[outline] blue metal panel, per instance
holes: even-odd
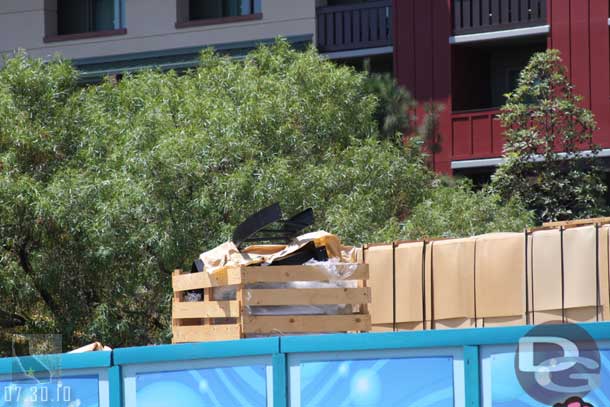
[[[241,6],[240,15],[248,15],[252,13],[252,2],[249,0],[245,1],[243,1],[241,2]]]
[[[465,384],[465,389],[466,407],[480,407],[481,403],[480,371],[479,346],[465,346],[463,352],[464,356]]]
[[[121,0],[121,28],[125,28],[127,27],[126,12],[126,0]]]
[[[112,363],[112,352],[103,351],[93,352],[73,354],[49,355],[44,355],[38,358],[34,356],[28,356],[16,358],[0,358],[0,374],[6,374],[21,373],[24,371],[39,372],[48,370],[49,364],[44,361],[52,361],[51,366],[56,367],[62,370],[97,368],[109,367]]]
[[[160,362],[222,358],[269,355],[274,354],[279,352],[279,338],[275,337],[271,338],[257,338],[223,342],[197,343],[152,346],[118,349],[114,350],[114,363],[117,365],[151,363]]]
[[[118,29],[122,28],[121,19],[121,0],[114,0],[114,19],[113,23],[115,31],[117,29]]]
[[[287,391],[288,387],[287,374],[287,360],[286,355],[282,353],[272,355],[273,375],[273,407],[288,407],[288,398]]]
[[[123,400],[122,393],[122,389],[121,366],[114,366],[109,369],[108,373],[109,389],[109,407],[121,407]]]
[[[507,344],[515,343],[533,327],[531,326],[517,326],[511,327],[426,331],[385,333],[353,334],[339,334],[312,336],[305,336],[283,337],[281,341],[281,351],[285,353],[300,353],[363,350],[374,350],[408,348],[420,348],[488,345]],[[581,324],[595,340],[610,339],[610,322]],[[557,330],[561,332],[562,326],[558,325]]]

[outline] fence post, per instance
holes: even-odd
[[[273,407],[288,407],[288,400],[287,396],[288,392],[287,369],[287,363],[286,354],[282,353],[277,353],[272,356],[273,382]]]
[[[464,356],[465,390],[466,407],[481,407],[480,398],[480,371],[479,346],[464,346],[463,350]]]

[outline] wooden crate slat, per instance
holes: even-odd
[[[370,302],[370,288],[295,288],[291,289],[245,289],[245,304],[252,306],[276,306],[299,305],[321,305],[344,304],[366,304]]]
[[[237,301],[199,301],[197,302],[174,302],[172,310],[172,318],[176,319],[189,318],[215,318],[236,317],[240,317],[240,303]]]
[[[610,217],[598,217],[600,218],[583,219],[564,221],[549,222],[543,223],[543,227],[558,227],[565,226],[563,227],[575,226],[588,225],[598,223],[610,223]]]
[[[355,331],[369,331],[371,327],[370,315],[358,314],[352,314],[348,315],[304,315],[282,316],[243,316],[243,331],[246,334],[291,333],[319,333],[332,332]]]
[[[173,328],[173,343],[175,343],[209,341],[228,340],[241,339],[241,330],[239,324],[228,324],[224,325],[211,325],[189,326],[178,326]]]
[[[206,272],[181,274],[172,276],[172,286],[174,292],[196,289],[200,289],[240,284],[241,282],[241,269],[237,268],[230,268],[225,270],[212,274]]]
[[[243,268],[243,283],[247,284],[263,282],[282,282],[305,281],[329,281],[328,272],[322,267],[310,266],[256,266]],[[365,280],[369,278],[369,273],[368,266],[363,264],[359,264],[355,266],[351,264],[336,264],[336,270],[342,274],[348,274],[353,268],[353,273],[346,277],[345,280]]]

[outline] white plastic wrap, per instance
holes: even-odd
[[[352,280],[348,280],[356,270],[359,265],[356,264],[341,263],[333,259],[323,262],[311,260],[303,265],[314,266],[324,270],[328,273],[328,282],[312,281],[299,281],[280,283],[257,283],[244,286],[244,294],[247,299],[251,294],[250,290],[261,289],[305,289],[318,288],[322,289],[327,288],[357,288],[359,282]],[[305,305],[283,306],[251,306],[245,307],[250,315],[343,315],[353,313],[353,308],[351,304],[333,304],[331,305]],[[213,289],[213,294],[214,300],[235,300],[236,296],[237,286],[226,286]]]

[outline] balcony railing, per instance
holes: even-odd
[[[323,7],[317,8],[317,47],[322,52],[330,52],[388,46],[392,44],[392,0],[387,0],[350,5]]]
[[[500,111],[496,108],[465,112],[453,112],[451,120],[452,124],[451,131],[451,154],[452,160],[465,160],[498,157],[502,155],[504,142],[503,129],[497,116]]]
[[[455,35],[469,34],[545,25],[547,24],[547,0],[453,0],[453,31]]]

